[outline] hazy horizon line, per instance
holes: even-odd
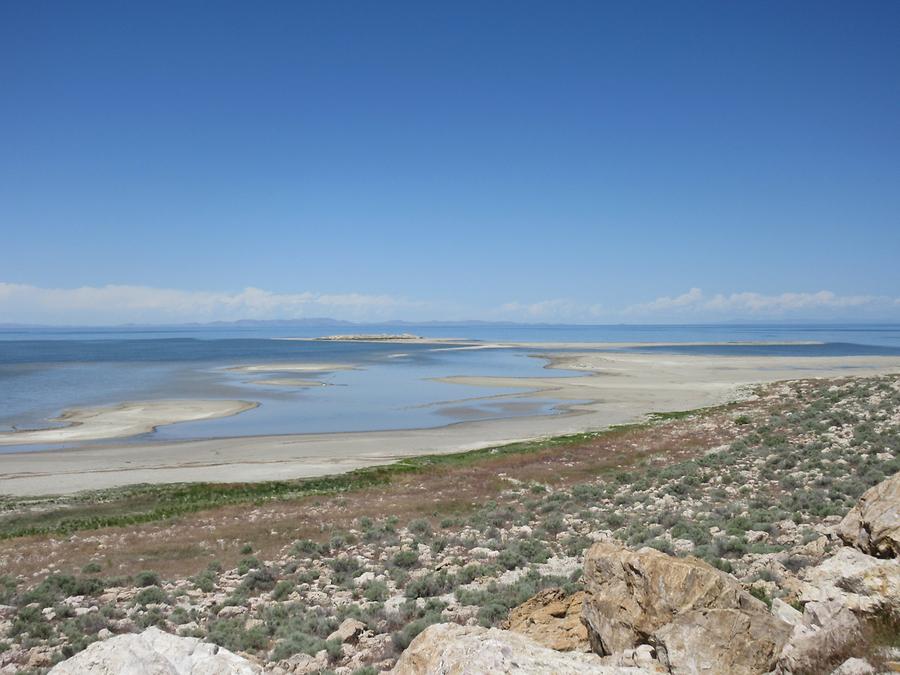
[[[38,323],[6,322],[0,323],[0,331],[23,329],[141,329],[164,328],[206,328],[244,326],[258,327],[299,325],[314,326],[458,326],[472,325],[495,326],[596,327],[647,327],[778,326],[833,327],[856,326],[900,326],[900,320],[887,318],[865,320],[850,318],[821,320],[801,319],[765,319],[755,320],[743,319],[687,322],[681,321],[635,322],[566,322],[465,319],[419,320],[396,319],[377,321],[362,321],[346,320],[329,317],[306,317],[282,319],[246,319],[178,322],[72,323]]]

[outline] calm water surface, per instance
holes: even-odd
[[[526,390],[473,387],[439,382],[435,378],[457,375],[528,377],[547,375],[543,360],[531,357],[535,350],[505,349],[455,350],[433,345],[289,341],[279,337],[309,337],[339,332],[408,332],[431,337],[459,337],[484,341],[573,342],[659,342],[818,341],[816,345],[753,345],[642,347],[636,349],[692,353],[759,355],[900,355],[900,325],[817,326],[811,325],[610,326],[430,325],[226,327],[195,327],[112,329],[40,329],[0,331],[0,430],[51,427],[47,420],[72,407],[112,404],[129,400],[185,398],[221,398],[259,401],[260,407],[229,418],[171,425],[130,441],[152,438],[164,440],[267,434],[304,433],[433,427],[460,421],[558,413],[558,401],[526,399],[510,396]],[[227,370],[231,366],[283,362],[354,364],[358,369],[315,373],[244,373]],[[279,378],[316,379],[330,386],[308,387],[260,385],[257,380]],[[554,370],[553,376],[578,375]]]

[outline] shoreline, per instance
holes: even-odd
[[[670,412],[707,407],[740,399],[749,386],[786,380],[900,373],[900,357],[882,356],[843,357],[715,356],[594,352],[544,353],[548,368],[584,372],[586,376],[515,378],[458,376],[442,379],[446,382],[501,387],[529,387],[518,398],[538,397],[551,390],[555,399],[572,402],[561,414],[459,422],[438,427],[400,430],[277,435],[94,446],[3,454],[0,472],[0,494],[19,496],[63,494],[143,483],[214,482],[245,482],[318,477],[389,463],[408,456],[451,453],[593,431],[640,420],[652,412]]]

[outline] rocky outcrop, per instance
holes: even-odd
[[[653,646],[644,644],[634,649],[630,649],[608,656],[600,657],[603,664],[608,666],[631,667],[641,668],[660,675],[668,675],[669,671],[666,667],[657,660],[657,651]]]
[[[848,659],[830,674],[833,675],[872,675],[876,672],[872,665],[865,660],[853,657]]]
[[[57,665],[50,671],[50,675],[146,675],[256,675],[262,672],[258,666],[243,658],[215,645],[202,642],[198,639],[174,636],[152,627],[139,634],[129,634],[117,636],[102,642],[94,642],[83,651]]]
[[[859,644],[862,638],[862,627],[856,616],[839,599],[826,602],[810,602],[805,606],[801,621],[794,626],[790,642],[784,647],[777,664],[775,671],[778,675],[812,675],[822,672],[828,672],[828,666],[840,662],[847,657],[850,650]]]
[[[672,673],[728,672],[747,675],[770,670],[792,631],[790,625],[769,612],[765,604],[749,595],[734,578],[695,558],[676,558],[649,548],[632,551],[611,542],[600,542],[586,553],[584,572],[585,593],[583,615],[592,647],[600,654],[613,654],[645,643],[654,646],[663,665]]]
[[[802,573],[800,600],[804,602],[825,602],[838,599],[841,604],[856,612],[870,614],[886,609],[895,612],[900,611],[900,563],[895,560],[886,560],[867,555],[854,548],[841,547],[834,555],[815,567],[806,568]]]
[[[748,594],[734,578],[693,557],[676,558],[650,548],[632,551],[612,542],[601,542],[592,546],[585,555],[584,574],[585,594],[583,616],[594,651],[602,655],[615,653],[649,641],[656,631],[674,620],[679,614],[698,609],[736,609],[760,613],[766,613],[765,605]]]
[[[900,556],[900,472],[868,490],[863,494],[858,503],[845,517],[838,527],[837,533],[845,543],[873,556],[895,558]]]
[[[587,630],[581,619],[584,592],[567,595],[562,589],[554,588],[541,591],[521,605],[511,610],[505,627],[512,631],[527,636],[539,644],[560,651],[590,651]]]
[[[453,624],[437,624],[431,626],[417,636],[404,652],[391,672],[395,675],[461,675],[465,673],[482,673],[501,674],[512,673],[540,675],[579,675],[586,673],[601,675],[646,675],[652,672],[644,669],[603,665],[599,657],[593,654],[558,652],[542,646],[521,634],[499,629]]]
[[[786,603],[779,598],[774,598],[772,602],[771,609],[772,614],[788,624],[793,626],[803,622],[803,614],[794,607]]]
[[[659,660],[675,675],[692,675],[702,673],[728,673],[732,675],[753,675],[767,671],[779,655],[791,631],[789,625],[765,613],[744,611],[736,609],[702,609],[680,614],[670,623],[660,629],[654,634]]]

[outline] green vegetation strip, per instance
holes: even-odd
[[[456,453],[414,456],[386,465],[357,469],[346,473],[315,478],[251,483],[184,483],[136,486],[84,493],[68,497],[36,499],[2,499],[0,509],[12,515],[0,516],[0,540],[32,535],[69,534],[77,531],[148,523],[217,507],[244,504],[260,504],[275,500],[288,500],[311,496],[330,495],[389,485],[395,476],[421,473],[437,468],[461,467],[504,456],[530,453],[582,444],[603,436],[641,430],[663,422],[692,415],[703,415],[729,407],[728,405],[674,413],[655,413],[647,417],[649,422],[614,426],[602,431],[573,434]]]

